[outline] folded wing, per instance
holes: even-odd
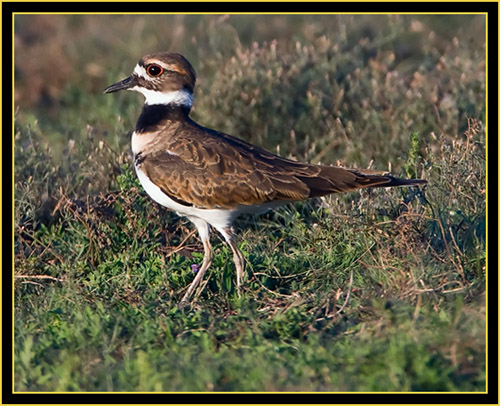
[[[239,206],[302,200],[307,198],[371,187],[410,186],[427,183],[423,180],[396,178],[387,173],[379,171],[351,169],[301,163],[280,157],[229,135],[205,129],[205,137],[194,140],[185,139],[181,136],[166,149],[150,153],[141,165],[141,169],[165,194],[180,203],[205,209],[220,208],[233,208]]]

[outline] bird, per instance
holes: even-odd
[[[180,302],[180,306],[187,306],[213,260],[213,251],[210,241],[210,228],[216,229],[231,248],[236,271],[236,286],[239,293],[244,277],[245,259],[236,242],[233,223],[243,213],[262,213],[287,203],[364,188],[425,185],[427,180],[398,178],[387,172],[368,169],[352,169],[341,167],[306,163],[282,157],[234,136],[202,126],[189,117],[193,102],[196,73],[190,62],[181,54],[172,52],[158,52],[145,55],[138,62],[130,76],[104,89],[105,94],[125,90],[140,92],[145,98],[144,105],[131,138],[131,146],[136,174],[142,186],[150,197],[159,204],[190,220],[196,227],[204,249],[203,261]]]

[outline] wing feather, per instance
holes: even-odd
[[[191,121],[193,127],[175,134],[175,140],[162,147],[150,152],[141,164],[141,170],[145,172],[149,179],[175,200],[201,208],[231,208],[248,205],[259,205],[271,202],[300,200],[312,197],[370,187],[396,186],[421,184],[426,181],[399,179],[381,171],[362,170],[307,164],[280,157],[232,136],[204,128]],[[196,138],[190,137],[191,132],[196,130]]]

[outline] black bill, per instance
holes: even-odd
[[[133,75],[117,83],[111,85],[107,87],[104,91],[104,93],[109,93],[116,92],[116,91],[129,89],[137,85],[137,77]]]

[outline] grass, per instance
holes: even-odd
[[[416,16],[228,16],[18,16],[16,58],[15,177],[15,347],[15,390],[19,392],[56,391],[405,391],[482,392],[486,384],[486,228],[484,43],[475,44],[485,21],[465,15],[458,24]],[[103,87],[126,76],[144,50],[121,46],[129,31],[156,50],[166,48],[159,39],[170,38],[169,49],[182,50],[195,66],[199,79],[192,116],[202,124],[239,136],[285,156],[315,162],[384,169],[388,164],[396,175],[428,179],[427,188],[371,190],[311,200],[287,206],[261,216],[243,216],[237,224],[239,243],[247,263],[247,279],[241,296],[237,296],[231,250],[213,235],[215,255],[206,286],[189,310],[180,310],[177,304],[194,275],[190,265],[201,262],[203,249],[190,223],[154,203],[142,189],[133,171],[128,139],[141,107],[137,95],[100,96]],[[50,75],[43,66],[49,58],[77,67],[68,85],[65,66]],[[27,90],[25,77],[45,78],[49,86]],[[150,27],[169,27],[169,35],[155,34]],[[28,55],[47,55],[32,65]],[[193,33],[187,42],[182,33]]]

